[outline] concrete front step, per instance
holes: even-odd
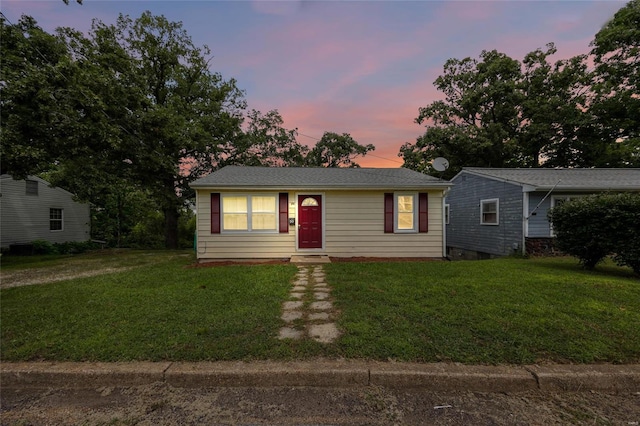
[[[329,256],[325,255],[292,255],[290,259],[290,263],[299,264],[297,265],[304,264],[320,264],[331,263]]]

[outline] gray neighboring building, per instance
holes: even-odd
[[[86,241],[90,239],[90,204],[80,203],[73,200],[73,195],[64,189],[52,187],[45,180],[31,175],[25,180],[15,180],[9,175],[0,175],[0,245],[3,249],[15,244],[26,244],[36,240],[45,240],[52,243],[75,242]]]
[[[640,191],[640,169],[546,169],[465,168],[450,181],[454,184],[445,198],[447,255],[454,259],[478,259],[515,254],[543,253],[552,251],[553,229],[547,218],[548,210],[559,203],[594,193],[611,192]]]

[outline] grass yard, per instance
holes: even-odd
[[[193,254],[126,252],[112,255],[110,273],[35,285],[0,290],[2,361],[35,360],[67,360],[80,361],[306,359],[318,356],[410,361],[455,361],[468,363],[599,362],[640,362],[640,282],[626,269],[606,265],[593,272],[581,271],[573,259],[506,259],[472,262],[335,263],[324,266],[335,306],[341,313],[338,325],[344,335],[333,344],[325,345],[306,339],[299,341],[278,341],[281,303],[287,299],[297,267],[290,265],[251,265],[192,268]],[[51,258],[29,262],[3,258],[2,275],[37,269],[41,273],[73,263],[76,270],[96,267],[96,255],[87,254],[68,258]]]
[[[507,363],[522,364],[548,361],[566,363],[620,362],[640,362],[640,281],[632,276],[631,271],[609,264],[594,272],[581,271],[573,258],[514,259],[508,258],[474,262],[333,264],[327,268],[327,281],[334,286],[333,294],[343,314],[339,326],[347,332],[338,343],[343,356],[410,361],[454,361],[466,363]]]

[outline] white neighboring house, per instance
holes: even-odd
[[[14,244],[25,244],[37,240],[45,240],[52,243],[75,242],[82,242],[90,239],[90,208],[89,204],[73,201],[73,194],[63,189],[52,187],[45,180],[31,175],[25,180],[14,180],[10,175],[4,174],[0,176],[0,247],[6,248]]]

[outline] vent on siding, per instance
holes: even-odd
[[[26,180],[26,195],[38,195],[38,181],[32,180]]]

